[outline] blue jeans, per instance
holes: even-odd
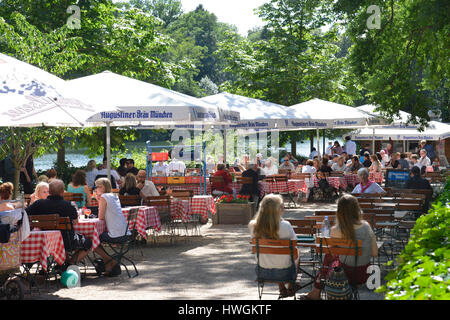
[[[285,282],[295,280],[297,276],[296,266],[295,265],[291,265],[291,267],[281,269],[271,268],[269,269],[257,266],[256,266],[255,270],[258,279]],[[259,275],[258,272],[258,267],[259,269]]]

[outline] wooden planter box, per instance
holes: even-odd
[[[256,212],[256,205],[254,201],[249,203],[216,203],[216,212],[213,216],[213,225],[220,224],[248,224],[251,219],[252,219]]]

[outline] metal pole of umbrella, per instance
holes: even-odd
[[[227,141],[227,131],[225,128],[223,131],[223,159],[224,165],[227,161],[227,145],[226,147]]]
[[[110,140],[110,122],[106,122],[106,145],[107,151],[106,149],[107,161],[107,176],[110,181],[111,181],[111,162],[110,164],[111,159]]]
[[[372,144],[372,154],[376,154],[375,149],[375,128],[373,128]]]
[[[316,129],[317,137],[317,150],[319,158],[321,157],[320,146],[320,137],[319,128]]]

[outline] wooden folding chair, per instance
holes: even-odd
[[[354,244],[353,241],[335,238],[329,238],[317,237],[316,242],[318,246],[319,254],[321,259],[319,260],[323,261],[322,257],[324,254],[339,255],[353,256],[355,259],[355,272],[352,279],[348,279],[350,285],[352,289],[352,300],[359,300],[358,286],[357,281],[357,260],[362,254],[362,240],[356,240]],[[328,269],[328,266],[322,265],[322,268]]]
[[[172,243],[175,231],[171,211],[171,203],[172,197],[169,195],[162,196],[151,196],[143,198],[143,205],[148,206],[156,206],[159,214],[161,224],[165,229],[165,231],[169,234],[171,243]]]
[[[121,205],[122,207],[133,206],[137,206],[141,205],[142,200],[140,196],[141,195],[119,195],[118,197]]]
[[[260,254],[289,255],[291,259],[292,265],[295,266],[295,262],[298,256],[297,245],[297,240],[280,240],[260,239],[252,238],[251,244],[252,246],[252,253],[257,255],[257,279],[258,291],[259,299],[261,300],[263,293],[265,283],[269,283],[290,282],[293,289],[295,286],[296,277],[292,279],[278,279],[276,280],[263,278],[260,274]],[[279,293],[266,293],[264,294],[278,295],[278,299],[282,299]],[[296,299],[295,294],[294,295],[294,299]]]
[[[83,194],[81,193],[76,193],[64,192],[63,198],[67,201],[76,202],[77,206],[80,207],[80,206],[83,201]]]
[[[239,176],[241,177],[236,177],[236,180],[238,184],[243,186],[244,185],[252,185],[253,183],[253,178],[251,177],[245,177]],[[256,208],[258,208],[259,198],[259,194],[257,195],[251,195],[252,199],[256,204]],[[238,192],[239,194],[239,191]]]

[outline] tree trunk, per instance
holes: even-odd
[[[297,140],[296,142],[295,139],[291,138],[291,153],[295,158],[297,154],[296,144]]]
[[[65,152],[64,137],[63,139],[60,135],[58,138],[58,143],[57,160],[57,164],[59,168],[60,168],[64,167],[65,161],[65,156],[66,150]]]
[[[13,198],[13,199],[17,199],[18,194],[20,185],[20,166],[16,166],[16,164],[15,163],[14,181]]]

